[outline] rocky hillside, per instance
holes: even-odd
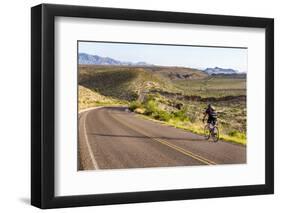
[[[157,74],[143,68],[139,67],[127,67],[105,66],[83,65],[79,65],[79,85],[89,89],[98,93],[105,96],[119,99],[129,101],[136,100],[140,94],[147,90],[154,89],[158,89],[172,91],[176,91],[173,87],[169,80],[162,77]]]

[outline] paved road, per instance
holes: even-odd
[[[127,112],[125,107],[103,107],[83,112],[79,114],[79,121],[78,166],[79,170],[106,169],[138,168],[157,167],[201,165],[232,164],[237,164],[246,163],[246,147],[230,143],[220,141],[216,143],[206,141],[203,137],[189,132],[138,117],[133,113]]]

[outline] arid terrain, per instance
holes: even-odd
[[[203,134],[203,128],[202,119],[204,110],[207,104],[211,102],[218,112],[218,119],[221,139],[242,144],[246,144],[246,74],[234,75],[211,75],[199,70],[179,67],[135,66],[79,65],[79,110],[97,106],[128,106],[130,110],[141,116],[141,117],[160,121],[167,124],[199,134]]]

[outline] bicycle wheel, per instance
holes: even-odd
[[[207,141],[210,137],[210,134],[209,125],[207,125],[209,124],[205,125],[204,130],[204,137]]]
[[[214,142],[217,142],[219,139],[219,131],[218,127],[215,126],[213,129],[212,134],[212,138]]]

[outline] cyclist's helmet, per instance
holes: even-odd
[[[211,110],[215,111],[215,107],[210,103],[208,104],[208,108],[213,109]]]

